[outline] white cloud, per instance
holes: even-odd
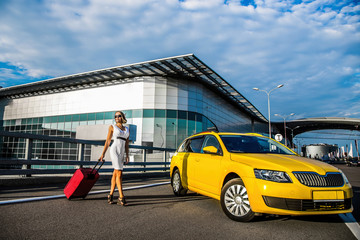
[[[0,68],[0,82],[1,80],[4,84],[7,79],[17,79],[18,77],[18,76],[14,70],[5,68]]]
[[[184,9],[195,10],[213,9],[217,7],[222,7],[223,3],[223,0],[205,0],[207,1],[199,0],[189,0],[181,2],[181,5]]]
[[[144,1],[140,0],[124,1],[111,0],[101,1],[95,0],[66,2],[53,0],[44,2],[6,1],[0,4],[0,62],[9,62],[13,65],[23,67],[29,76],[35,77],[48,76],[58,76],[193,52],[202,60],[216,71],[248,98],[263,114],[267,116],[266,97],[252,90],[253,86],[268,90],[281,82],[287,85],[272,96],[272,109],[280,114],[295,112],[301,116],[333,115],[340,116],[342,109],[353,101],[360,101],[356,94],[356,78],[352,78],[359,70],[360,57],[359,53],[360,31],[359,6],[344,2],[326,1],[303,2],[294,6],[293,1],[256,1],[244,7],[240,1],[229,1],[213,0],[209,1],[191,0],[184,1],[170,0],[164,1],[156,0]],[[357,112],[355,108],[349,107],[350,111]],[[344,97],[342,92],[352,93]]]

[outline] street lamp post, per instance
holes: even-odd
[[[285,142],[285,146],[287,146],[286,130],[286,118],[292,116],[296,114],[294,113],[289,114],[291,115],[283,116],[279,114],[274,114],[275,116],[282,117],[284,121],[284,128]]]
[[[279,85],[275,88],[269,91],[262,90],[258,88],[252,88],[257,91],[262,91],[266,93],[268,97],[268,113],[269,129],[269,135],[270,139],[272,137],[271,134],[271,127],[270,112],[270,93],[274,90],[280,88],[284,86],[284,84],[281,84]]]
[[[300,155],[302,154],[300,154],[302,149],[301,148],[301,143],[300,139],[297,139],[297,145],[296,143],[297,147],[297,151],[296,152]]]
[[[287,127],[285,127],[291,130],[292,142],[292,147],[294,150],[294,136],[293,131],[301,126],[297,126],[293,128]]]

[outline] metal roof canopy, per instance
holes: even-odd
[[[355,130],[360,131],[360,119],[351,118],[331,117],[322,117],[318,118],[310,118],[294,120],[286,122],[287,129],[287,135],[291,140],[291,134],[292,134],[291,130],[293,130],[294,137],[302,133],[311,131],[315,130],[336,129],[351,130]],[[278,129],[282,133],[284,133],[284,122],[272,122]]]
[[[195,56],[194,54],[188,54],[172,57],[120,66],[65,76],[50,79],[37,82],[4,88],[0,89],[0,98],[17,98],[45,94],[61,92],[72,90],[111,85],[121,83],[132,81],[130,78],[142,76],[163,76],[184,77],[192,79],[199,80],[217,91],[219,91],[225,96],[254,118],[267,123],[267,119],[242,95],[219,75]]]

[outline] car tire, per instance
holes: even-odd
[[[176,169],[172,175],[171,184],[173,191],[176,196],[182,196],[186,195],[187,191],[187,189],[182,186],[181,177],[180,173],[178,169]]]
[[[230,219],[241,222],[246,222],[250,221],[254,218],[255,214],[251,209],[250,203],[248,198],[248,194],[245,186],[243,182],[240,178],[236,178],[227,182],[222,189],[220,201],[221,201],[221,206],[224,212]]]

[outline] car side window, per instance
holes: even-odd
[[[188,153],[189,152],[200,153],[201,152],[201,148],[203,141],[204,138],[202,137],[197,137],[189,139],[186,145],[187,145],[186,149]]]
[[[186,141],[184,141],[180,146],[178,149],[178,152],[186,152],[186,148],[188,140]]]
[[[222,154],[222,150],[218,141],[215,136],[211,135],[207,135],[205,138],[202,148],[203,149],[205,147],[209,146],[213,146],[218,149],[218,154]]]

